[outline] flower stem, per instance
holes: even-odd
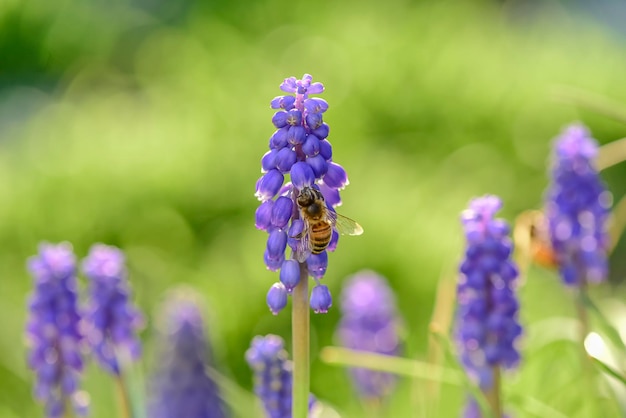
[[[485,397],[494,416],[499,418],[502,417],[502,409],[500,395],[500,370],[499,366],[493,366],[492,369],[492,386],[488,389],[484,390]]]
[[[292,402],[293,418],[307,418],[310,388],[310,372],[309,368],[310,356],[309,351],[310,325],[308,291],[308,271],[305,263],[300,263],[300,280],[298,285],[294,288],[292,296],[293,303],[292,308],[293,383]]]
[[[114,377],[114,379],[116,386],[118,394],[118,400],[119,418],[132,418],[131,408],[131,404],[128,391],[125,383],[121,374]]]

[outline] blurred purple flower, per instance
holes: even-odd
[[[261,400],[268,418],[292,418],[292,364],[284,347],[284,343],[281,337],[271,334],[264,337],[260,336],[255,337],[245,355],[246,360],[254,373],[254,391]],[[313,409],[316,402],[315,397],[311,394],[309,404],[309,412]]]
[[[519,305],[516,294],[516,280],[519,272],[511,258],[513,245],[509,235],[509,226],[504,220],[493,218],[502,205],[500,199],[495,196],[484,196],[471,201],[467,210],[461,214],[467,242],[464,259],[461,264],[458,288],[458,305],[455,334],[462,361],[469,375],[477,381],[481,388],[487,389],[492,386],[492,369],[499,366],[510,368],[515,367],[521,358],[515,342],[522,332],[518,319]]]
[[[72,405],[76,414],[83,416],[87,414],[88,398],[84,392],[79,391],[79,377],[83,367],[83,363],[80,348],[82,338],[79,329],[80,318],[77,303],[76,258],[69,243],[53,244],[44,243],[39,246],[39,254],[28,260],[28,269],[34,280],[34,290],[29,299],[29,315],[26,326],[26,338],[28,349],[28,365],[36,373],[36,382],[34,390],[34,396],[45,404],[45,417],[56,418],[65,415],[68,403]]]
[[[478,404],[474,398],[469,397],[466,402],[462,417],[465,418],[483,418],[484,416]],[[503,418],[511,418],[510,414],[503,414]]]
[[[179,290],[169,295],[162,308],[162,317],[159,353],[157,360],[157,370],[151,382],[150,401],[148,407],[150,418],[222,418],[228,416],[223,402],[220,397],[217,385],[206,372],[207,366],[211,365],[212,357],[198,296],[192,290]]]
[[[280,87],[284,92],[295,94],[275,97],[270,104],[276,111],[271,120],[276,129],[269,142],[269,150],[261,159],[263,176],[257,181],[255,195],[262,201],[255,215],[255,226],[269,233],[264,259],[267,269],[275,271],[287,268],[289,272],[281,273],[280,279],[289,294],[300,280],[299,271],[292,265],[298,260],[304,259],[307,255],[298,248],[298,239],[294,237],[302,231],[303,226],[299,216],[296,200],[299,192],[305,185],[320,189],[330,209],[341,204],[339,190],[348,184],[347,174],[341,166],[332,161],[332,146],[327,140],[330,128],[323,121],[323,114],[328,108],[328,103],[320,98],[310,98],[309,94],[320,94],[325,90],[320,82],[313,83],[311,75],[305,74],[301,80],[291,77],[284,80]],[[315,271],[308,271],[318,284],[326,271],[328,259],[325,251],[315,257]],[[286,304],[276,288],[271,288],[267,300],[271,311],[276,315]],[[317,312],[325,312],[329,306],[327,298],[321,298],[323,289],[318,289],[316,298],[310,299],[318,304],[311,307]],[[326,250],[335,251],[338,237],[337,233]],[[284,256],[288,244],[292,251],[291,257]],[[283,187],[287,174],[290,178]]]
[[[609,247],[609,236],[607,230],[607,224],[612,198],[601,179],[594,161],[598,151],[598,144],[583,125],[572,124],[554,142],[552,176],[551,183],[546,194],[546,212],[552,245],[559,265],[560,274],[566,285],[579,286],[588,282],[600,282],[606,279],[608,270],[607,261],[607,251]]]
[[[125,264],[125,257],[122,251],[115,247],[102,244],[96,244],[91,247],[89,254],[83,261],[83,271],[89,282],[89,297],[85,314],[86,338],[98,362],[103,368],[116,375],[120,374],[119,355],[123,358],[138,359],[141,353],[141,346],[136,333],[143,325],[143,318],[139,310],[132,305]]]
[[[337,329],[337,334],[340,345],[355,350],[371,352],[392,356],[400,354],[400,341],[398,333],[400,326],[400,320],[396,307],[395,296],[384,278],[372,271],[360,271],[346,280],[341,295],[341,308],[342,316]],[[354,383],[361,396],[365,398],[383,398],[393,390],[396,380],[396,375],[359,368],[351,368],[350,372]]]

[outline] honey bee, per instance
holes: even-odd
[[[514,235],[516,246],[521,249],[523,258],[522,262],[526,265],[530,262],[548,269],[554,269],[558,268],[558,262],[557,257],[551,245],[548,228],[544,214],[540,211],[524,211],[516,220]]]
[[[293,237],[300,239],[296,251],[296,257],[299,262],[304,262],[310,254],[321,254],[328,246],[332,237],[333,229],[344,235],[361,235],[364,229],[355,221],[337,213],[329,209],[322,194],[319,190],[307,186],[302,189],[297,199],[297,204],[300,211],[300,216],[304,224],[304,228],[302,232]]]

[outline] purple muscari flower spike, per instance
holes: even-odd
[[[607,252],[609,245],[609,237],[606,226],[612,199],[600,177],[594,162],[598,148],[597,143],[584,126],[575,124],[566,128],[555,141],[553,153],[552,179],[546,194],[546,213],[552,244],[559,266],[561,277],[566,284],[572,286],[581,286],[588,282],[598,283],[607,278]]]
[[[26,338],[28,349],[28,365],[36,373],[36,382],[34,392],[35,397],[45,404],[45,417],[56,418],[66,414],[66,407],[69,401],[78,415],[87,415],[88,396],[79,390],[79,376],[84,366],[80,351],[80,346],[82,338],[79,329],[80,318],[77,305],[76,258],[69,243],[53,244],[44,243],[39,246],[39,254],[29,259],[28,268],[34,280],[34,290],[29,299],[29,315],[26,327]]]
[[[520,356],[516,344],[517,338],[521,335],[522,329],[518,321],[519,305],[515,291],[518,272],[511,256],[513,246],[508,225],[504,220],[493,218],[502,205],[500,199],[495,196],[484,196],[471,201],[468,209],[461,214],[467,242],[464,261],[460,264],[460,275],[457,289],[458,295],[458,307],[455,334],[462,362],[470,376],[476,379],[482,389],[489,389],[492,385],[492,371],[494,367],[512,368],[518,364]]]
[[[212,355],[203,318],[201,304],[196,293],[190,290],[178,290],[169,296],[164,304],[160,340],[161,344],[157,364],[157,371],[153,377],[151,385],[151,397],[148,407],[150,418],[177,418],[181,417],[198,418],[223,418],[228,416],[223,402],[220,397],[217,385],[206,372],[207,368],[212,362]]]
[[[96,244],[91,247],[89,254],[83,261],[83,271],[89,282],[89,298],[85,317],[87,341],[93,350],[96,360],[107,370],[116,375],[120,374],[119,354],[124,354],[123,358],[138,359],[141,353],[141,346],[136,333],[143,325],[143,317],[137,308],[132,305],[125,264],[125,257],[122,251],[115,247],[102,244]]]
[[[282,338],[271,334],[264,337],[260,336],[255,337],[245,355],[246,360],[254,373],[254,390],[256,394],[262,401],[268,418],[292,418],[292,365],[288,358]],[[310,412],[315,405],[315,398],[311,395],[309,406]]]
[[[312,82],[312,75],[305,74],[300,81],[293,76],[284,80],[279,88],[289,95],[275,97],[269,105],[276,110],[271,121],[276,129],[269,140],[269,150],[261,159],[263,176],[257,181],[255,194],[262,202],[255,214],[255,226],[269,234],[267,245],[263,258],[268,269],[274,271],[280,270],[283,265],[291,269],[279,277],[288,293],[300,280],[295,275],[295,269],[290,261],[301,260],[307,255],[298,252],[305,246],[298,245],[301,238],[295,238],[303,229],[296,201],[299,191],[306,186],[319,188],[325,198],[328,208],[333,208],[341,204],[340,192],[348,183],[348,177],[344,169],[332,159],[332,146],[326,139],[329,133],[329,127],[323,120],[323,115],[328,109],[328,104],[324,99],[308,96],[321,93],[325,90],[321,83]],[[327,269],[328,259],[326,251],[320,254],[309,256],[307,262],[310,275],[317,281],[323,277]],[[317,304],[311,308],[318,312],[326,312],[331,300],[328,288],[314,288],[311,300]],[[271,288],[267,300],[274,315],[284,306],[282,292]],[[326,250],[335,251],[339,234],[333,234],[333,240]],[[291,250],[291,256],[285,257],[287,243]]]
[[[337,335],[340,345],[354,350],[365,351],[394,356],[400,353],[400,339],[398,333],[400,321],[396,307],[395,295],[383,277],[372,271],[361,271],[347,279],[341,294],[341,308],[342,316],[337,331]],[[396,380],[395,375],[358,368],[351,368],[350,372],[355,386],[362,397],[379,399],[383,398],[393,390]]]

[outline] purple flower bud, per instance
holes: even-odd
[[[323,124],[311,132],[321,140],[326,139],[329,135],[329,127],[326,123],[321,123]],[[330,156],[325,158],[330,158]]]
[[[328,166],[327,172],[323,178],[323,182],[328,186],[335,189],[343,189],[349,182],[345,170],[338,164],[331,162]]]
[[[293,204],[291,199],[287,197],[281,196],[275,202],[272,209],[271,214],[271,224],[277,228],[283,229],[288,223],[291,217],[293,208]]]
[[[45,243],[40,245],[38,255],[29,259],[28,266],[34,282],[34,290],[28,300],[29,312],[26,328],[26,339],[28,351],[28,365],[36,374],[35,393],[36,398],[45,404],[46,416],[50,418],[59,418],[64,415],[67,404],[72,404],[77,415],[85,415],[87,411],[87,403],[85,397],[79,390],[79,377],[83,367],[80,346],[82,337],[79,331],[80,318],[77,304],[76,261],[70,244],[64,243],[55,245]]]
[[[328,103],[324,99],[318,98],[311,98],[304,101],[304,106],[306,110],[310,113],[322,113],[326,112],[328,108]]]
[[[199,417],[206,418],[224,418],[228,416],[217,385],[206,371],[210,367],[214,367],[211,349],[202,313],[202,305],[198,295],[193,291],[185,289],[173,292],[168,296],[163,306],[159,323],[158,347],[155,373],[150,382],[150,398],[148,404],[148,417],[157,418]]]
[[[288,112],[284,111],[280,110],[282,111],[277,111],[272,118],[272,122],[276,128],[282,128],[288,125],[288,117],[289,116]]]
[[[284,175],[274,168],[262,176],[257,184],[257,189],[255,195],[259,200],[264,201],[268,200],[274,197],[278,191],[281,187],[284,180]]]
[[[289,144],[294,145],[298,145],[303,144],[306,138],[306,129],[302,126],[290,126],[288,133],[288,137],[287,137]]]
[[[278,109],[291,110],[294,106],[295,101],[295,97],[291,96],[277,96],[272,100],[270,105],[272,109]]]
[[[311,254],[306,260],[309,273],[311,276],[317,279],[321,279],[324,275],[327,269],[328,261],[328,256],[326,251],[324,251],[319,254]]]
[[[332,306],[332,297],[330,292],[327,286],[323,285],[317,285],[311,290],[310,302],[310,306],[314,311],[316,313],[327,313],[329,308]]]
[[[287,296],[288,292],[283,284],[284,283],[274,283],[270,288],[267,294],[266,299],[267,304],[271,312],[276,316],[287,304]]]
[[[285,258],[284,257],[284,253],[279,256],[275,258],[270,257],[267,248],[264,253],[264,261],[268,270],[272,271],[276,271],[279,270]]]
[[[306,186],[311,186],[315,181],[315,174],[311,166],[305,162],[301,161],[296,163],[292,166],[290,174],[291,176],[291,181],[296,188],[300,190]]]
[[[290,93],[296,93],[297,86],[296,82],[296,78],[292,76],[293,77],[286,78],[280,86],[280,89],[285,92]]]
[[[275,158],[276,165],[279,170],[284,173],[289,172],[294,163],[296,162],[297,158],[295,151],[289,148],[283,148],[277,152],[276,159]]]
[[[125,257],[122,251],[115,247],[100,244],[96,244],[91,247],[89,254],[83,262],[83,271],[89,282],[89,297],[85,316],[86,332],[86,338],[97,360],[104,369],[116,375],[120,375],[120,367],[116,354],[123,352],[127,355],[122,357],[137,360],[141,353],[141,344],[136,334],[143,326],[143,317],[139,310],[132,304],[125,265]]]
[[[341,305],[342,317],[338,326],[337,335],[340,345],[354,350],[372,352],[386,355],[397,356],[400,351],[400,343],[397,331],[400,320],[396,308],[395,296],[384,278],[371,271],[362,271],[346,280],[341,296]],[[395,375],[359,368],[350,369],[353,382],[361,396],[367,399],[381,399],[390,394],[394,387],[397,379]]]
[[[300,270],[299,263],[295,260],[285,260],[282,265],[279,277],[280,277],[280,280],[285,287],[288,293],[291,293],[293,289],[297,286],[300,280]]]
[[[288,232],[288,244],[293,251],[296,251],[300,238],[295,238],[304,231],[304,224],[302,220],[298,219],[292,221],[291,225]]]
[[[293,109],[288,112],[287,123],[288,125],[293,126],[300,126],[302,123],[302,112],[297,109]]]
[[[308,157],[306,161],[312,168],[316,178],[320,178],[325,175],[328,169],[328,164],[322,156],[318,154],[317,156],[312,157]]]
[[[287,146],[289,142],[288,140],[289,126],[276,130],[270,139],[270,149],[280,149]]]
[[[558,261],[561,277],[567,285],[578,286],[586,282],[597,283],[605,280],[608,273],[607,253],[609,246],[609,238],[607,224],[612,198],[599,175],[594,160],[597,154],[597,143],[583,125],[570,125],[556,140],[554,146],[552,179],[546,197],[546,213],[552,246]]]
[[[323,156],[327,161],[331,159],[332,159],[332,146],[330,142],[326,140],[320,140],[319,149],[319,154]],[[323,137],[317,134],[316,134],[320,139]]]
[[[323,121],[323,118],[321,113],[308,113],[306,116],[306,124],[308,128],[312,131],[318,128],[322,125]]]
[[[334,252],[338,243],[339,237],[339,233],[335,230],[333,230],[332,236],[328,246],[326,249],[326,251]]]
[[[267,242],[267,247],[268,257],[273,259],[277,259],[284,256],[285,251],[287,242],[287,236],[286,232],[280,229],[275,229],[270,232]]]
[[[262,157],[261,162],[262,168],[262,172],[264,173],[275,168],[276,168],[277,163],[276,162],[278,151],[274,149],[271,149]]]
[[[318,138],[314,134],[309,134],[306,139],[302,146],[302,150],[307,157],[312,157],[319,154],[320,142]]]
[[[255,213],[255,225],[257,229],[264,230],[268,230],[271,225],[272,211],[274,203],[272,200],[268,200],[260,204]]]
[[[340,206],[342,203],[340,196],[339,190],[330,187],[323,183],[318,186],[324,197],[325,201],[327,205],[334,208]]]
[[[455,334],[462,362],[470,376],[479,382],[480,388],[487,389],[492,385],[491,368],[498,366],[512,369],[517,363],[520,357],[514,345],[522,330],[517,318],[518,305],[515,290],[517,270],[510,258],[512,245],[508,236],[502,234],[509,229],[503,226],[504,221],[494,218],[501,205],[500,199],[495,196],[485,196],[471,201],[469,208],[462,213],[462,221],[465,231],[467,243],[465,258],[461,264],[457,295],[458,304]]]

